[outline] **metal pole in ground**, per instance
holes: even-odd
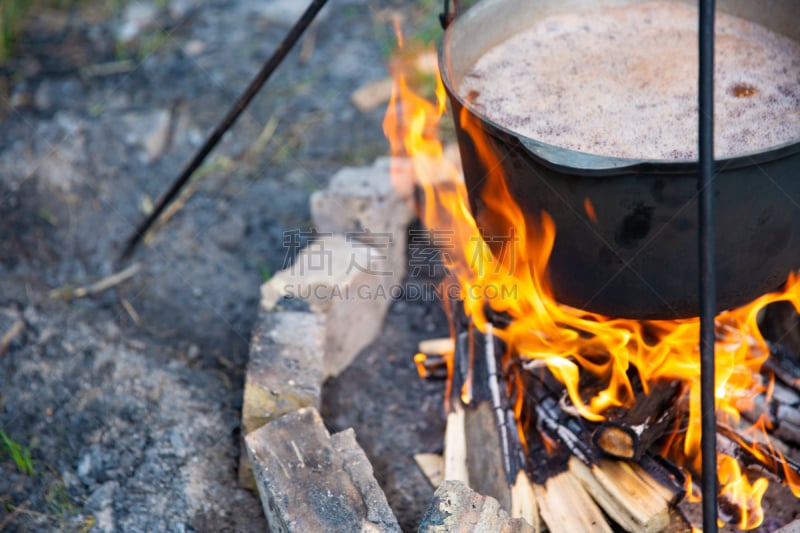
[[[698,153],[699,165],[698,186],[699,190],[698,213],[699,234],[698,251],[699,264],[700,314],[701,418],[702,432],[701,449],[702,459],[702,488],[703,532],[708,533],[717,533],[717,483],[715,391],[715,337],[714,322],[716,311],[716,282],[714,225],[714,184],[713,123],[714,16],[715,10],[714,0],[700,0],[699,27]]]
[[[186,183],[227,131],[235,122],[247,106],[288,54],[328,0],[313,0],[301,17],[290,30],[284,39],[227,113],[184,169],[144,222],[140,225],[129,239],[120,257],[121,261],[130,256],[137,245],[156,221],[164,210],[176,197]]]

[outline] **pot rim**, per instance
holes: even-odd
[[[446,28],[438,51],[438,68],[443,83],[450,97],[456,99],[462,107],[478,118],[484,126],[484,132],[505,142],[511,140],[520,144],[532,155],[542,161],[547,166],[559,171],[590,176],[603,176],[617,174],[643,173],[652,174],[697,174],[699,165],[698,159],[664,159],[630,158],[607,156],[578,151],[546,143],[520,134],[496,122],[482,113],[459,93],[451,76],[450,62],[449,58],[452,51],[451,42],[454,34],[467,20],[480,16],[481,9],[479,4],[456,17]],[[795,140],[751,152],[715,159],[716,171],[746,167],[757,167],[761,164],[778,160],[800,153],[800,137]]]

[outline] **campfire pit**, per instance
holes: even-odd
[[[556,379],[543,361],[524,358],[509,352],[497,335],[510,324],[495,316],[484,334],[459,310],[454,313],[457,333],[452,356],[453,374],[445,451],[445,479],[460,479],[484,494],[488,494],[538,527],[539,513],[549,531],[610,531],[607,520],[628,531],[688,531],[698,512],[690,502],[697,500],[696,488],[687,477],[687,471],[665,456],[683,460],[679,441],[687,428],[689,398],[679,381],[654,382],[646,395],[637,383],[633,406],[613,408],[603,422],[586,421],[571,402],[565,386]],[[766,532],[793,518],[800,509],[797,504],[761,511],[761,499],[769,481],[796,483],[800,466],[780,450],[794,450],[798,438],[793,430],[794,412],[800,398],[791,374],[781,369],[788,364],[780,354],[773,356],[774,365],[763,366],[765,384],[778,373],[783,381],[772,382],[773,389],[742,403],[742,416],[752,424],[763,416],[774,444],[754,443],[755,436],[739,425],[720,425],[718,437],[723,475],[742,476],[737,461],[764,478],[750,485],[746,477],[738,478],[749,494],[722,489],[721,518],[749,530],[768,518]],[[774,501],[794,497],[785,488],[773,490],[767,499]],[[582,384],[582,394],[597,390],[590,377]],[[780,411],[781,419],[767,413]]]
[[[766,392],[765,402],[775,393],[774,378],[763,379],[759,374],[770,352],[756,325],[759,310],[772,301],[787,300],[795,304],[796,278],[791,274],[782,292],[761,297],[748,306],[719,314],[714,326],[713,259],[713,213],[707,203],[711,188],[710,124],[701,119],[700,163],[691,163],[703,178],[699,227],[708,244],[701,247],[701,266],[704,272],[703,319],[631,320],[605,316],[557,303],[558,296],[589,279],[605,285],[566,303],[588,302],[611,315],[657,317],[668,307],[680,317],[697,308],[693,284],[684,279],[679,290],[665,292],[659,304],[648,301],[640,290],[622,288],[600,302],[594,298],[616,282],[618,272],[607,272],[586,256],[569,263],[558,250],[564,207],[537,204],[546,188],[532,192],[525,184],[543,175],[561,179],[577,167],[579,175],[597,169],[596,158],[573,153],[558,162],[547,161],[552,149],[524,141],[483,118],[448,85],[465,166],[466,185],[455,168],[439,169],[442,151],[433,133],[445,106],[445,88],[440,81],[436,106],[410,94],[402,76],[384,126],[395,153],[412,155],[423,199],[419,211],[427,228],[450,228],[456,236],[458,254],[449,264],[472,329],[503,342],[504,357],[476,356],[473,347],[459,353],[458,340],[448,367],[453,396],[447,396],[452,411],[488,401],[500,437],[495,446],[507,486],[496,495],[521,512],[503,491],[515,491],[520,464],[527,464],[528,474],[552,479],[534,456],[542,449],[549,462],[554,451],[569,450],[562,466],[593,490],[611,477],[597,469],[601,457],[625,458],[641,468],[654,452],[671,476],[645,470],[651,478],[685,487],[690,498],[704,501],[704,529],[715,530],[719,494],[721,518],[747,529],[762,523],[761,499],[768,484],[766,478],[744,472],[737,460],[770,468],[797,496],[797,466],[769,441],[766,421],[746,433],[739,424],[747,402]],[[476,39],[470,41],[470,33],[448,32],[442,59],[445,78],[465,69],[454,41],[474,51],[500,35],[508,35],[524,18],[490,9],[503,3],[488,1],[467,16]],[[628,531],[663,527],[659,513],[633,519],[631,511],[620,512],[620,500],[603,493],[592,497]],[[685,270],[684,253],[670,247],[655,247],[655,251],[680,260],[681,268],[667,266],[668,260],[650,262],[659,272],[655,279],[675,278],[676,270]],[[585,228],[596,223],[596,193],[571,207],[570,216],[586,212]],[[551,529],[564,519],[552,514],[558,496],[539,511]],[[753,275],[733,275],[740,285],[770,277],[769,266]],[[660,166],[649,162],[635,167],[630,187],[641,181],[640,172]],[[701,80],[710,70],[708,48],[701,45]],[[598,520],[590,514],[576,517],[573,531]],[[626,165],[607,160],[600,173],[604,177]],[[578,251],[585,239],[567,232],[566,243]],[[667,495],[661,503],[675,504],[682,493],[654,489]],[[701,10],[701,31],[708,42],[708,10]],[[710,83],[701,81],[701,104],[707,106]],[[734,296],[734,300],[765,290],[749,288]],[[794,259],[779,267],[785,273],[797,265]],[[787,155],[779,149],[770,152],[780,160]],[[741,264],[734,257],[722,271]],[[531,369],[547,374],[533,380]],[[566,180],[573,189],[582,177]],[[722,287],[722,301],[733,294]],[[497,391],[506,392],[507,406]],[[591,182],[599,191],[603,181]],[[714,422],[715,403],[720,422]],[[456,414],[455,424],[467,417]]]
[[[790,506],[762,507],[766,491],[783,491],[783,498],[793,502],[800,493],[800,467],[793,458],[800,422],[793,357],[764,339],[757,323],[767,305],[782,301],[800,307],[800,284],[792,274],[781,291],[763,296],[744,307],[724,312],[713,321],[713,292],[705,295],[704,319],[640,320],[613,318],[558,303],[550,280],[560,224],[557,218],[519,201],[519,188],[504,173],[516,160],[487,139],[485,129],[459,101],[455,107],[462,149],[468,137],[467,166],[479,161],[479,193],[471,188],[476,173],[464,183],[456,166],[442,159],[442,147],[435,137],[436,125],[445,108],[445,88],[439,80],[435,105],[411,93],[401,75],[384,125],[394,153],[412,157],[421,222],[430,229],[448,228],[454,237],[454,254],[445,261],[459,296],[450,301],[452,340],[415,356],[422,377],[446,376],[445,408],[448,416],[443,463],[444,480],[459,480],[496,499],[500,506],[538,531],[543,525],[553,531],[640,531],[687,530],[699,523],[695,503],[703,501],[703,527],[716,530],[716,517],[746,530],[760,525],[770,531],[796,517]],[[710,144],[701,149],[700,174],[710,180]],[[774,272],[757,271],[755,283],[777,285]],[[585,199],[581,207],[589,219],[597,219],[594,203]],[[621,291],[613,296],[639,306],[638,296]],[[703,407],[716,401],[717,421]],[[777,154],[779,159],[794,154],[794,144]],[[659,316],[660,312],[621,312],[625,315]],[[396,183],[407,183],[407,169],[396,174]],[[749,286],[726,305],[756,290]],[[649,170],[649,163],[637,164],[634,174]],[[701,371],[699,340],[702,336],[704,366]],[[747,256],[750,266],[759,264],[759,257]],[[488,226],[479,228],[470,211]],[[714,464],[708,465],[709,441]],[[709,378],[708,363],[718,376]],[[431,526],[430,513],[422,528]]]
[[[310,395],[306,403],[291,404],[288,409],[317,404],[332,435],[352,426],[404,531],[416,528],[434,493],[411,457],[421,452],[442,453],[445,479],[423,522],[424,528],[445,517],[453,523],[511,524],[512,516],[526,520],[538,530],[548,524],[563,524],[563,531],[587,530],[589,522],[613,523],[638,531],[660,530],[668,522],[671,531],[688,531],[683,512],[695,523],[699,520],[697,505],[689,502],[693,487],[683,484],[683,472],[657,454],[664,446],[642,444],[669,434],[681,409],[688,409],[681,384],[654,382],[646,401],[633,404],[632,410],[620,406],[601,422],[583,420],[560,382],[553,377],[546,364],[509,351],[503,338],[512,324],[507,315],[486,308],[484,333],[464,311],[465,301],[450,301],[454,339],[437,337],[448,332],[440,300],[403,298],[395,301],[376,337],[345,370]],[[304,380],[291,381],[293,373],[321,380],[323,354],[297,357],[290,365],[289,353],[306,354],[309,343],[317,350],[342,353],[326,347],[325,330],[300,299],[274,299],[275,292],[287,279],[277,274],[262,290],[268,317],[254,334],[251,363],[258,362],[256,375],[269,375],[273,402],[284,398],[297,401]],[[787,459],[793,457],[800,438],[800,407],[794,381],[800,372],[792,354],[800,345],[800,330],[794,306],[786,300],[766,306],[762,328],[769,333],[771,356],[756,375],[767,384],[769,375],[776,376],[770,401],[763,392],[750,402],[738,402],[743,419],[753,422],[764,414]],[[736,427],[734,433],[720,433],[720,450],[738,459],[748,476],[770,478],[770,487],[764,498],[765,532],[793,520],[800,507],[776,475],[769,473],[770,466],[793,466],[773,454],[774,464],[754,459],[751,435]],[[653,424],[639,432],[639,417],[652,410],[664,412],[664,405],[672,405],[673,424]],[[635,462],[613,460],[602,453],[610,440],[618,446],[604,450],[624,456],[627,442],[634,443]],[[585,376],[580,391],[584,404],[597,389],[596,377]],[[276,424],[284,434],[290,426],[301,451],[305,425]],[[374,180],[389,170],[385,161],[362,171]],[[429,287],[441,280],[424,278],[407,279],[405,286]],[[419,238],[423,230],[411,228],[412,247],[433,240]],[[280,367],[270,371],[262,365],[269,352]],[[436,294],[457,294],[457,287],[444,283]],[[620,431],[623,438],[601,439],[603,430]],[[442,436],[445,397],[449,398],[446,436]],[[486,501],[466,491],[465,485],[492,498]],[[724,504],[726,518],[738,513],[737,506]],[[256,418],[245,393],[245,410],[252,421]],[[449,364],[453,380],[448,393],[444,392]],[[461,400],[467,382],[472,384],[467,404]],[[641,400],[641,383],[631,385],[637,400]],[[287,324],[300,318],[315,327]],[[351,359],[355,355],[361,345],[349,348]],[[409,258],[420,257],[420,250],[411,250]],[[355,250],[349,246],[343,250],[348,258]],[[685,344],[695,344],[689,331]],[[640,439],[625,440],[633,431]],[[414,366],[427,378],[419,379]],[[297,337],[297,327],[307,334]],[[256,429],[246,420],[248,431]]]

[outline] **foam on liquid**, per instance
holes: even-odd
[[[549,144],[600,155],[652,159],[693,159],[697,157],[697,131],[698,9],[682,3],[659,1],[625,7],[550,16],[488,51],[462,79],[459,89],[485,116],[514,131]],[[746,20],[719,12],[716,19],[715,62],[715,156],[719,158],[752,152],[800,139],[800,43]]]

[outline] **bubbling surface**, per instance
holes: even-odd
[[[684,160],[697,158],[698,8],[677,2],[657,1],[623,7],[548,16],[485,53],[461,80],[458,91],[484,115],[512,131],[548,144],[599,155],[641,159]],[[800,43],[744,19],[717,12],[715,34],[715,158],[745,154],[800,140]]]

